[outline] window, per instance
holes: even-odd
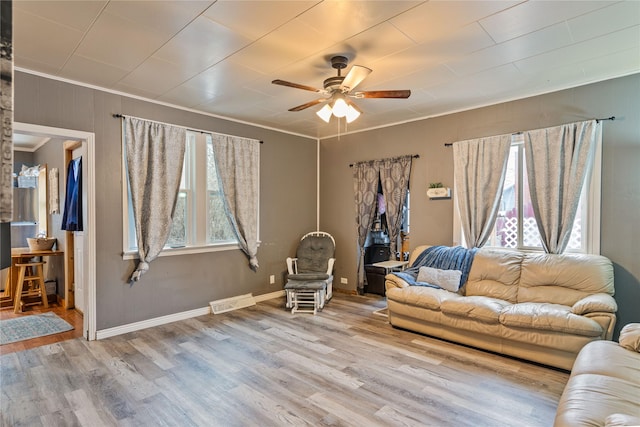
[[[163,254],[174,252],[194,252],[232,248],[237,248],[237,240],[231,224],[224,210],[224,206],[216,168],[211,135],[205,133],[187,132],[185,156],[181,181],[170,234]],[[127,190],[125,222],[128,226],[125,239],[125,253],[137,252],[136,233],[128,186],[125,182]]]
[[[512,135],[512,139],[504,185],[497,219],[490,239],[485,247],[494,247],[536,251],[543,251],[529,192],[525,163],[524,140],[522,134]],[[570,240],[566,252],[599,253],[600,191],[600,179],[601,145],[598,144],[591,175],[587,177],[583,189]],[[458,212],[454,208],[454,242],[463,242]]]

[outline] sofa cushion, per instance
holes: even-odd
[[[608,416],[605,420],[605,427],[611,427],[634,426],[640,426],[640,417],[626,414],[615,413],[617,414],[612,414]]]
[[[636,323],[632,323],[624,326],[620,332],[619,341],[620,345],[626,349],[632,351],[636,352],[640,352],[640,324]]]
[[[617,304],[611,295],[601,293],[597,293],[585,297],[576,302],[572,307],[572,313],[581,315],[583,314],[600,312],[613,313],[617,312]]]
[[[458,270],[445,270],[424,266],[419,268],[417,278],[417,282],[423,282],[440,287],[441,288],[453,292],[457,292],[460,287],[460,283],[462,272]]]
[[[554,426],[558,427],[593,426],[603,426],[607,417],[613,414],[625,414],[629,416],[640,417],[640,406],[638,406],[637,396],[640,396],[640,384],[622,379],[596,374],[582,374],[571,376],[563,392],[557,411]]]
[[[528,328],[538,330],[547,330],[584,336],[596,337],[602,335],[603,331],[602,327],[595,321],[589,318],[571,313],[571,307],[557,304],[541,303],[521,303],[510,305],[505,307],[500,316],[500,323],[506,326],[524,328]]]
[[[610,260],[602,256],[581,254],[526,254],[522,262],[520,281],[517,298],[519,302],[545,302],[571,306],[581,299],[588,295],[598,293],[614,294],[613,275],[613,268]]]
[[[391,288],[386,290],[386,298],[397,302],[439,311],[444,300],[455,299],[465,298],[458,294],[442,289],[418,286],[412,286],[405,288]]]
[[[485,296],[493,298],[500,299],[513,303],[517,302],[518,283],[520,279],[520,269],[522,260],[525,256],[520,252],[500,250],[482,249],[476,253],[470,272],[468,280],[465,286],[465,295],[472,296]]]
[[[577,357],[572,370],[572,375],[591,374],[595,374],[629,380],[640,384],[640,354],[626,349],[615,342],[603,340],[599,340],[591,342],[584,346],[582,350]]]
[[[503,300],[488,297],[478,296],[469,296],[463,298],[451,299],[443,301],[441,307],[442,312],[447,314],[461,316],[477,320],[488,323],[499,323],[499,317],[503,309],[511,303]]]

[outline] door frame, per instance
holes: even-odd
[[[64,139],[79,140],[87,144],[86,176],[87,180],[87,206],[85,230],[85,248],[87,260],[85,300],[85,310],[83,314],[83,336],[88,340],[96,340],[96,225],[95,216],[96,212],[95,205],[95,133],[89,132],[52,127],[18,122],[13,123],[13,133],[24,133],[32,135],[47,136]]]

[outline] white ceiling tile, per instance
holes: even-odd
[[[357,53],[356,59],[361,62],[370,63],[382,57],[401,51],[416,45],[413,41],[395,27],[389,23],[386,22],[375,26],[357,35],[346,40],[345,43],[349,50]]]
[[[134,22],[108,13],[104,13],[87,34],[78,48],[76,52],[95,61],[105,63],[121,69],[132,70],[145,60],[168,40],[166,33],[159,33],[138,25]]]
[[[587,78],[591,81],[593,81],[613,75],[625,75],[640,72],[640,47],[636,46],[634,48],[623,50],[610,54],[584,61],[579,64],[583,69]]]
[[[496,42],[500,43],[535,31],[560,22],[572,17],[586,13],[610,5],[611,1],[527,1],[483,19],[479,22]]]
[[[420,3],[416,1],[355,1],[325,0],[309,10],[304,14],[297,18],[304,22],[334,41],[340,41],[351,37],[382,22],[410,9]]]
[[[565,23],[561,23],[543,29],[470,54],[459,59],[446,62],[448,66],[458,75],[467,75],[536,55],[571,44],[571,36]]]
[[[136,87],[147,92],[152,93],[158,96],[181,84],[186,81],[189,77],[182,68],[175,64],[156,58],[150,58],[120,81],[119,84]]]
[[[210,93],[193,86],[188,86],[185,84],[181,84],[160,96],[158,99],[164,102],[172,103],[178,105],[183,105],[190,108],[196,107],[202,104],[206,104],[212,102],[216,97],[215,93]]]
[[[317,3],[317,1],[268,1],[260,0],[258,1],[217,1],[204,12],[204,16],[227,27],[228,28],[253,40],[257,39],[269,33],[297,16]]]
[[[73,55],[66,64],[60,73],[61,76],[72,80],[83,81],[98,86],[109,87],[127,75],[128,71],[113,67],[107,64],[97,62],[79,55]]]
[[[374,64],[377,69],[381,63],[388,68],[388,73],[392,76],[403,76],[424,69],[430,69],[435,66],[470,53],[494,45],[492,40],[476,22],[466,26],[453,33],[448,34],[437,41],[424,43],[384,58]]]
[[[443,34],[450,34],[459,28],[500,11],[507,9],[519,1],[428,1],[402,14],[391,19],[391,23],[418,43],[429,41],[436,41],[441,38]]]
[[[185,0],[175,1],[161,1],[157,0],[151,1],[137,1],[127,0],[125,1],[110,1],[105,11],[112,15],[116,16],[129,21],[134,25],[152,30],[166,37],[174,34],[179,31],[207,9],[214,1],[189,1]]]
[[[287,23],[276,30],[233,55],[233,61],[262,72],[268,73],[310,56],[334,43],[326,36],[296,19]]]
[[[631,26],[640,25],[640,1],[625,1],[612,4],[609,6],[567,21],[570,30],[575,41],[582,41],[586,40],[620,30]]]
[[[617,32],[576,44],[518,61],[514,64],[524,73],[529,74],[533,74],[541,72],[546,69],[579,62],[609,54],[615,51],[637,48],[640,44],[640,26],[635,26]],[[638,66],[640,72],[640,64]]]
[[[15,9],[13,16],[14,53],[16,60],[16,64],[20,62],[21,58],[30,59],[57,69],[62,67],[82,38],[82,31],[33,15],[20,9]]]
[[[42,1],[31,1],[13,1],[13,8],[14,12],[19,11],[27,12],[45,19],[82,31],[86,31],[99,14],[108,1],[54,1],[50,0]],[[19,27],[22,24],[17,23]]]
[[[263,74],[237,63],[229,61],[224,61],[194,76],[183,84],[187,87],[200,90],[209,94],[218,95],[231,86],[242,85],[260,78]],[[229,84],[230,81],[234,81],[234,85]]]
[[[155,53],[154,57],[176,64],[193,73],[198,73],[222,60],[250,43],[250,40],[234,32],[228,28],[205,17],[198,17],[186,28],[181,31]]]

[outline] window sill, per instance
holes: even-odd
[[[239,250],[240,248],[239,244],[235,242],[231,243],[224,243],[201,246],[191,246],[168,248],[163,249],[159,256],[160,257],[183,255],[214,252],[233,250]],[[138,251],[125,251],[122,256],[124,260],[139,259]]]

